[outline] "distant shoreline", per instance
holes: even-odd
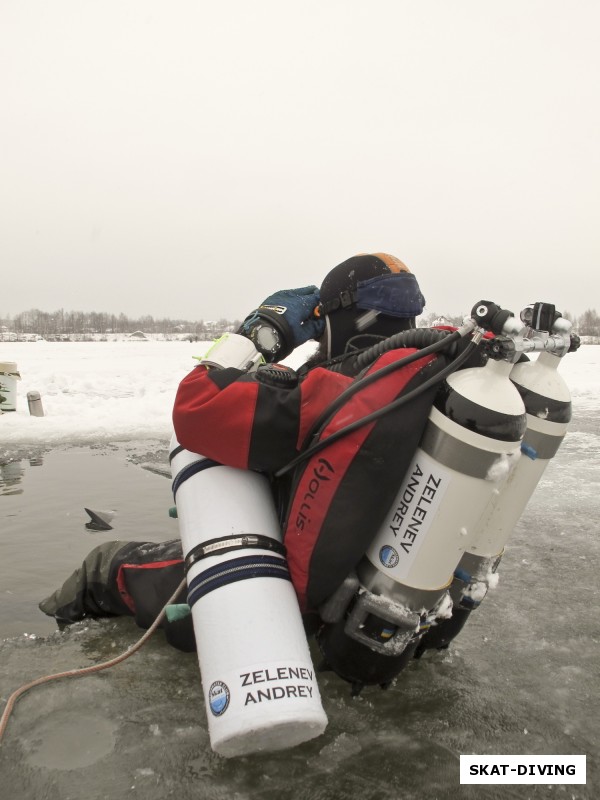
[[[139,336],[132,334],[64,334],[44,337],[38,334],[25,334],[21,335],[0,333],[0,343],[34,343],[42,341],[56,343],[91,342],[139,342],[158,341],[162,342],[169,341],[182,342],[180,341],[197,342],[212,341],[221,334],[204,338],[191,333],[167,334],[156,334],[150,333]],[[582,345],[600,345],[600,336],[583,336],[579,338]]]
[[[206,341],[211,341],[213,337],[203,338],[191,333],[167,334],[145,334],[141,335],[118,333],[120,334],[63,334],[47,336],[42,336],[38,334],[0,334],[0,343],[23,343],[50,342],[54,343],[91,342],[115,342],[122,341],[126,342],[169,341],[187,341],[191,342]]]

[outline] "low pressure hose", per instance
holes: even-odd
[[[313,425],[305,438],[305,442],[309,442],[319,435],[325,426],[348,399],[352,395],[374,382],[381,379],[391,372],[438,351],[453,346],[456,341],[471,331],[473,327],[464,327],[453,332],[428,329],[412,329],[398,333],[369,348],[356,356],[355,366],[361,366],[359,371],[363,371],[384,352],[402,347],[416,347],[420,344],[422,348],[366,376],[357,377],[350,386],[346,389],[326,408]],[[341,371],[341,364],[329,368],[333,371]]]
[[[454,360],[438,373],[415,389],[376,411],[347,425],[324,439],[315,440],[335,413],[348,397],[376,380],[405,365],[444,348],[473,332],[476,325],[469,319],[462,327],[451,333],[444,331],[435,331],[442,334],[441,338],[436,337],[434,343],[373,373],[358,380],[345,390],[325,411],[317,421],[304,441],[314,441],[294,459],[274,474],[277,479],[292,470],[298,465],[334,442],[364,425],[374,421],[405,404],[434,385],[441,382],[469,359],[472,353],[479,345],[483,336],[482,332],[476,333],[462,352]],[[396,335],[374,347],[380,347],[405,334],[417,333],[416,329]],[[400,346],[396,343],[389,345],[388,349],[394,349]]]
[[[455,337],[451,331],[429,328],[415,328],[400,332],[379,342],[360,353],[356,357],[355,366],[359,372],[366,368],[381,355],[391,350],[401,348],[416,348],[420,350],[439,344],[433,351],[427,350],[427,352],[419,355],[426,355],[430,352],[435,352],[439,349],[444,349],[460,337]],[[331,371],[341,372],[342,364],[336,364]]]

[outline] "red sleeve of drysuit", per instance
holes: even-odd
[[[258,382],[255,377],[234,369],[212,370],[200,365],[182,380],[178,388],[173,413],[173,422],[177,440],[184,447],[228,466],[272,472],[283,466],[296,456],[311,425],[329,403],[345,389],[351,379],[317,367],[297,387],[290,389]]]
[[[223,387],[223,380],[218,384],[212,379],[208,369],[202,365],[197,367],[182,380],[177,391],[173,412],[173,422],[177,441],[188,450],[205,456],[227,465],[242,468],[248,468],[249,446],[257,395],[257,385],[246,382],[236,382],[236,377],[242,374],[237,370],[223,370],[220,379],[225,372],[231,373],[231,383]]]

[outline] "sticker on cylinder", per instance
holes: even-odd
[[[209,706],[212,714],[218,717],[224,714],[229,705],[231,696],[227,684],[221,681],[215,681],[210,686],[208,694]]]
[[[380,564],[387,569],[392,570],[395,578],[402,578],[406,576],[424,541],[436,515],[439,506],[451,480],[451,472],[443,468],[427,454],[419,449],[412,463],[387,517],[367,554],[373,564]]]
[[[380,550],[379,555],[380,560],[383,565],[388,568],[392,568],[396,566],[399,562],[399,557],[398,553],[396,549],[388,545],[384,545]]]

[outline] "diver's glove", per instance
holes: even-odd
[[[244,320],[238,332],[251,339],[257,349],[268,362],[278,361],[286,357],[298,346],[311,339],[318,339],[325,330],[324,320],[315,316],[315,310],[319,303],[319,290],[315,285],[289,290],[281,290],[270,296]]]

